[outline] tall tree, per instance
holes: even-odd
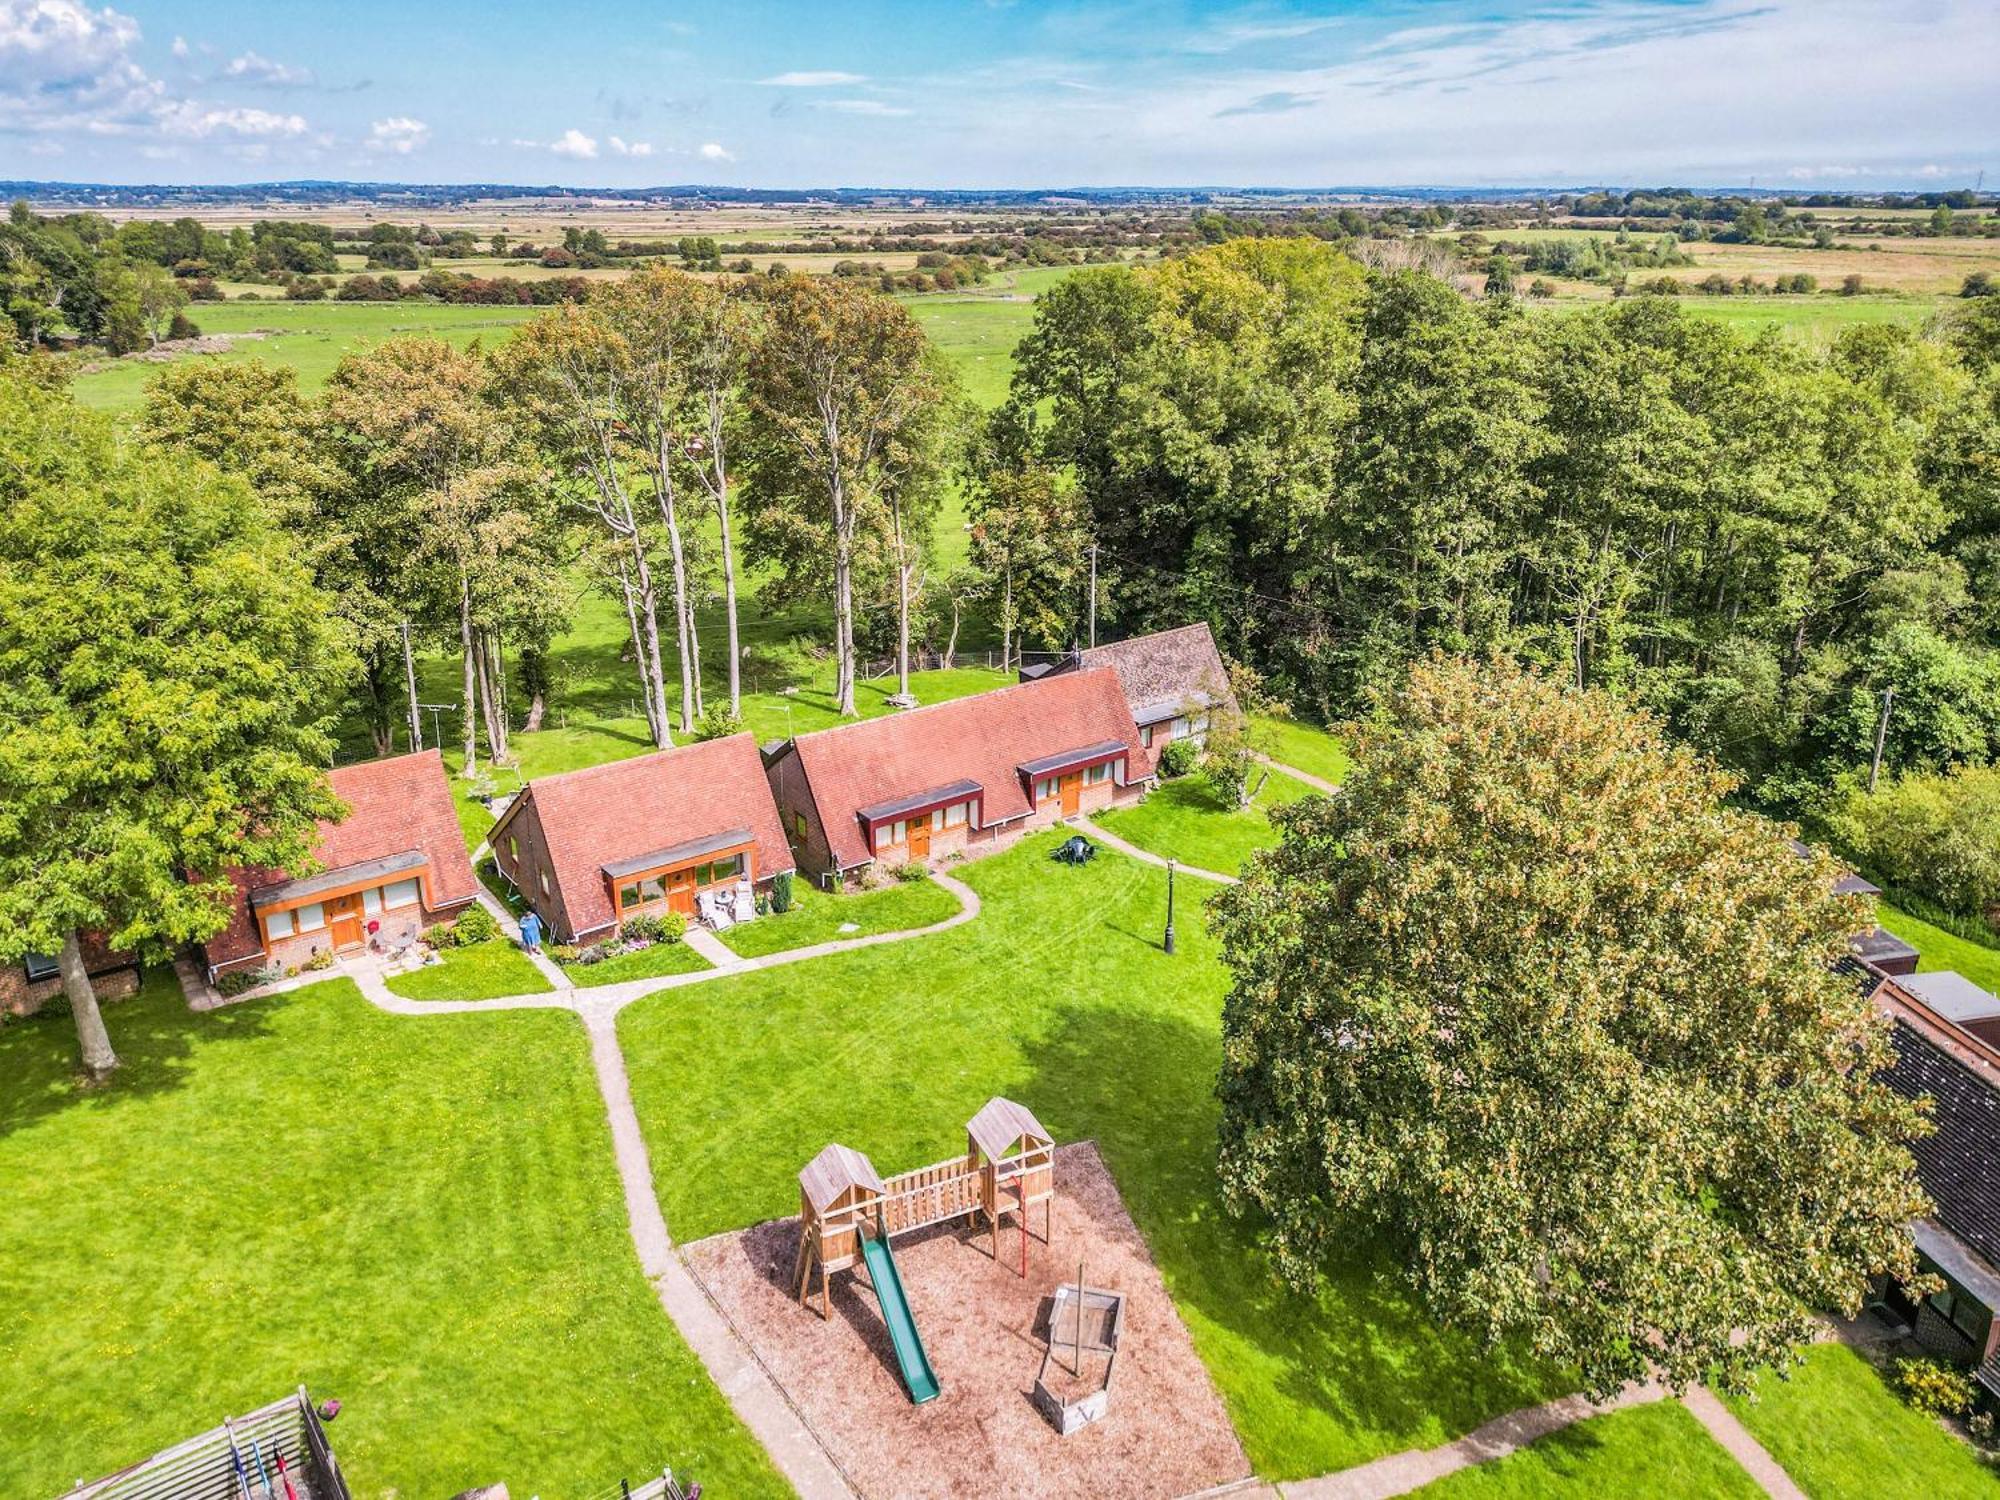
[[[810,578],[830,581],[834,618],[837,711],[855,714],[855,583],[862,539],[885,513],[886,496],[911,461],[910,446],[948,400],[949,381],[922,329],[903,306],[849,280],[789,276],[768,279],[766,325],[749,362],[747,387],[754,416],[747,433],[755,505],[748,518],[749,541],[758,555],[779,562],[795,587]]]
[[[495,755],[505,755],[504,726],[495,744],[493,709],[499,688],[491,638],[483,632],[494,603],[518,576],[518,550],[536,543],[536,528],[519,505],[522,477],[508,425],[489,398],[489,369],[477,351],[462,351],[439,339],[410,338],[389,340],[373,349],[344,357],[328,380],[328,409],[344,434],[357,476],[402,511],[401,539],[409,548],[413,589],[429,596],[433,621],[454,620],[462,662],[464,775],[476,772],[478,732],[484,717]]]
[[[732,719],[741,715],[741,645],[730,450],[745,418],[743,384],[749,354],[760,333],[752,301],[740,288],[667,271],[678,278],[677,299],[686,327],[684,337],[691,409],[680,451],[718,519],[717,551],[723,586],[726,631],[728,712]]]
[[[1307,1287],[1338,1244],[1384,1242],[1439,1319],[1578,1369],[1599,1396],[1657,1369],[1676,1386],[1712,1378],[1740,1387],[1758,1366],[1791,1362],[1819,1307],[1858,1308],[1874,1275],[1914,1273],[1908,1221],[1927,1209],[1906,1147],[1923,1117],[1874,1077],[1892,1059],[1886,1023],[1832,962],[1868,915],[1856,898],[1833,896],[1830,861],[1798,861],[1768,820],[1727,806],[1733,779],[1662,739],[1654,722],[1610,697],[1510,666],[1422,662],[1361,734],[1343,795],[1280,811],[1281,847],[1260,856],[1215,908],[1233,987],[1225,1004],[1221,1170],[1229,1204],[1270,1214],[1280,1270]]]
[[[221,929],[231,913],[230,866],[301,867],[311,854],[315,819],[339,812],[321,769],[333,753],[324,711],[348,667],[343,629],[292,547],[247,485],[188,455],[120,442],[107,420],[81,411],[64,394],[0,375],[0,958],[56,953],[88,1073],[102,1079],[118,1061],[78,951],[83,933],[101,933],[110,946],[157,962]]]

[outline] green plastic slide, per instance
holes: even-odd
[[[862,1254],[889,1333],[903,1380],[915,1405],[937,1398],[940,1389],[914,1321],[897,1266],[886,1239],[862,1236]]]

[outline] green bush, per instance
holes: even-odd
[[[919,861],[908,861],[895,868],[895,877],[899,882],[912,883],[928,880],[932,872],[926,863]]]
[[[1959,1415],[1971,1409],[1975,1396],[1972,1380],[1964,1371],[1928,1358],[1912,1358],[1899,1361],[1894,1368],[1894,1384],[1904,1401],[1917,1410],[1933,1415]]]
[[[2000,767],[1961,767],[1949,774],[1911,773],[1891,779],[1872,795],[1859,788],[1849,791],[1827,820],[1835,842],[1883,883],[1911,890],[1960,915],[1982,916],[2000,904]]]
[[[1198,747],[1189,739],[1171,740],[1163,749],[1158,760],[1157,770],[1162,778],[1172,780],[1192,774],[1199,767],[1200,755]]]
[[[628,941],[643,943],[676,942],[682,939],[686,930],[686,919],[682,914],[670,910],[662,913],[645,913],[627,919],[620,925],[620,936]]]
[[[772,880],[770,890],[770,909],[775,914],[782,914],[791,909],[793,897],[793,887],[794,873],[788,870],[778,873]]]
[[[579,949],[573,945],[565,944],[555,944],[549,946],[547,950],[548,956],[559,964],[569,964],[577,961],[579,957]]]
[[[696,741],[705,741],[722,738],[742,732],[745,726],[741,716],[721,706],[712,706],[707,708],[694,724],[693,736]]]
[[[233,970],[218,977],[214,986],[218,993],[227,998],[238,996],[251,989],[281,977],[277,969],[254,968]]]
[[[483,905],[476,903],[466,909],[458,918],[454,927],[455,941],[458,945],[469,945],[489,940],[500,935],[501,929],[498,920]]]

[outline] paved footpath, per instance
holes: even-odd
[[[1261,753],[1255,753],[1254,758],[1263,764],[1324,794],[1335,795],[1339,790],[1339,785],[1324,778]]]
[[[1164,868],[1169,864],[1167,859],[1134,845],[1103,828],[1086,817],[1078,816],[1069,820],[1072,825],[1116,851],[1138,861]],[[1174,867],[1177,872],[1198,879],[1214,883],[1231,885],[1239,883],[1237,876],[1208,870],[1181,862],[1175,862]]]

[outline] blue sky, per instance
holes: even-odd
[[[441,182],[921,186],[1740,183],[1807,188],[1965,185],[2000,156],[2000,19],[1991,0],[1551,0],[1547,3],[1270,3],[1219,5],[982,0],[689,4],[676,0],[561,0],[557,3],[349,0],[305,6],[282,0],[0,0],[0,178],[220,182],[303,176]]]

